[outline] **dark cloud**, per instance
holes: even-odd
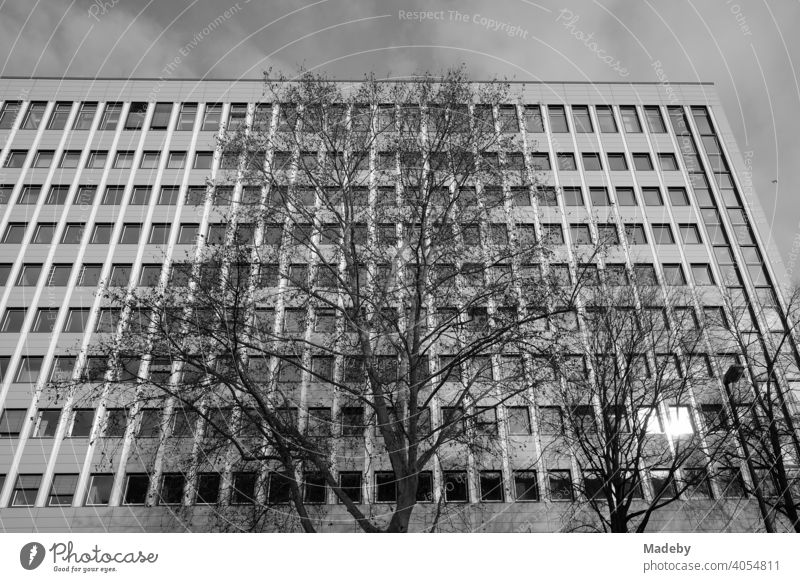
[[[800,51],[792,26],[800,20],[800,6],[797,2],[763,3],[720,0],[709,2],[672,0],[547,2],[543,0],[469,1],[394,0],[368,3],[352,0],[284,1],[202,1],[82,0],[71,3],[10,0],[0,3],[0,55],[7,55],[0,75],[139,76],[162,77],[165,67],[181,54],[180,66],[170,71],[168,77],[258,77],[268,66],[291,74],[301,66],[339,77],[358,78],[370,70],[381,76],[402,76],[464,63],[475,78],[506,76],[524,80],[658,81],[653,63],[659,60],[664,75],[671,81],[714,81],[741,149],[752,152],[754,185],[784,258],[788,260],[800,220],[800,205],[793,200],[800,184],[795,167],[800,155],[799,89],[796,64]],[[422,21],[399,17],[399,12],[430,11],[438,15]],[[574,19],[572,26],[564,26],[568,16]]]

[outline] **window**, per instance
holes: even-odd
[[[75,130],[88,130],[90,129],[97,110],[97,103],[89,102],[83,102],[81,104],[72,129]]]
[[[551,165],[550,163],[549,154],[545,153],[531,153],[531,166],[534,171],[547,171],[551,170]]]
[[[35,503],[39,488],[41,483],[42,474],[20,474],[17,478],[12,494],[10,507],[32,507]]]
[[[269,504],[278,504],[289,503],[291,500],[291,484],[294,480],[292,477],[283,473],[273,472],[269,474],[269,487],[267,500]]]
[[[124,128],[126,130],[140,130],[143,126],[147,111],[147,102],[132,102],[130,105]]]
[[[111,236],[113,231],[113,224],[109,223],[99,223],[95,225],[91,238],[89,242],[93,244],[109,244],[111,240]]]
[[[72,420],[68,436],[74,438],[87,438],[90,434],[94,418],[94,409],[77,409],[73,411]]]
[[[38,223],[36,227],[31,243],[36,244],[51,244],[56,228],[56,223]]]
[[[205,151],[195,152],[195,156],[193,165],[193,169],[211,169],[213,160],[213,152]]]
[[[151,186],[134,186],[129,204],[139,206],[148,205],[151,192]]]
[[[626,159],[624,153],[607,153],[608,162],[608,166],[609,170],[614,171],[623,171],[628,170]]]
[[[113,168],[118,169],[128,169],[132,168],[134,155],[134,152],[130,151],[120,151],[116,153],[113,165]]]
[[[160,505],[181,504],[183,497],[185,482],[185,476],[180,473],[165,473],[162,478],[158,502]]]
[[[339,475],[339,485],[343,492],[356,504],[361,503],[362,497],[362,476],[361,472],[341,472]]]
[[[10,308],[6,310],[5,315],[0,326],[0,332],[7,333],[20,333],[27,309],[21,308]]]
[[[610,205],[610,201],[608,191],[605,187],[591,187],[589,190],[591,200],[593,206],[606,206]]]
[[[81,151],[77,150],[68,150],[63,153],[59,165],[60,168],[73,169],[78,167],[80,161]]]
[[[397,497],[397,483],[393,472],[379,471],[375,473],[375,494],[376,502],[395,502]]]
[[[599,153],[591,152],[589,153],[582,153],[582,158],[583,166],[585,171],[597,171],[602,170],[601,158]]]
[[[33,168],[49,168],[52,163],[54,156],[55,151],[51,150],[40,150],[36,152],[33,163]]]
[[[550,125],[550,129],[552,133],[568,133],[569,129],[564,106],[558,105],[549,105],[547,106]]]
[[[144,169],[153,169],[158,167],[160,156],[160,152],[156,151],[146,151],[142,153],[142,155],[139,168]]]
[[[119,244],[138,244],[141,233],[142,225],[138,223],[127,223],[123,225],[122,233],[119,240]]]
[[[52,130],[60,130],[64,129],[68,118],[72,108],[72,103],[66,102],[60,102],[55,104],[48,123],[47,129]]]
[[[176,205],[178,201],[179,195],[179,187],[173,187],[163,186],[160,191],[157,203],[159,205]]]
[[[615,189],[616,196],[618,205],[623,206],[636,206],[637,204],[633,187],[620,187]]]
[[[218,131],[221,119],[222,109],[222,104],[206,104],[201,130],[204,131]]]
[[[18,101],[5,101],[2,108],[0,111],[0,130],[7,129],[11,129],[20,109],[21,103]]]
[[[660,191],[659,187],[642,187],[642,193],[646,206],[663,206],[663,202]]]
[[[548,481],[550,497],[552,501],[571,501],[573,498],[573,492],[570,470],[548,470]]]
[[[173,104],[171,103],[156,103],[155,105],[150,127],[151,130],[166,130],[168,126],[172,110]]]
[[[651,133],[666,133],[667,130],[659,108],[658,106],[644,106],[644,113],[648,127]]]
[[[537,475],[536,471],[514,471],[513,474],[515,497],[516,501],[521,502],[525,502],[538,501],[539,499]]]
[[[94,201],[96,195],[97,189],[95,186],[90,186],[82,185],[79,186],[77,195],[74,202],[75,206],[85,206],[92,205]]]
[[[598,105],[596,108],[596,112],[599,128],[601,133],[617,133],[618,131],[614,116],[613,109],[611,106],[604,106]]]
[[[72,268],[72,264],[54,264],[51,269],[45,284],[50,287],[63,286],[67,285]]]
[[[563,192],[564,204],[567,206],[583,206],[584,204],[581,189],[580,187],[564,187]]]
[[[592,244],[592,240],[589,228],[589,226],[585,224],[571,224],[570,228],[572,243],[580,245]]]
[[[541,434],[547,434],[551,435],[556,434],[561,434],[564,429],[562,412],[560,406],[541,406],[538,408],[539,416],[539,430]]]
[[[219,473],[201,473],[198,478],[195,504],[213,504],[218,502],[221,478]]]
[[[179,131],[192,131],[193,129],[197,112],[197,103],[182,103],[180,109],[177,121],[176,130]]]
[[[508,424],[508,430],[510,435],[527,435],[531,434],[531,422],[529,410],[527,406],[511,406],[506,408]]]
[[[635,282],[640,285],[647,286],[652,286],[657,285],[657,280],[654,265],[649,263],[636,263],[633,268]]]
[[[692,277],[696,286],[709,286],[715,284],[713,274],[709,264],[699,263],[693,263],[691,266]]]
[[[684,493],[691,498],[698,498],[709,499],[712,497],[710,483],[707,470],[702,467],[698,468],[685,468],[682,470],[684,482],[689,484]]]
[[[102,265],[98,264],[84,264],[81,268],[80,274],[78,278],[77,286],[97,286],[99,283],[102,270]]]
[[[679,169],[676,157],[673,153],[659,153],[658,156],[659,166],[662,171],[676,171]]]
[[[22,168],[28,153],[27,150],[11,150],[8,155],[5,161],[4,166],[6,168]]]
[[[304,476],[303,490],[304,502],[311,504],[325,504],[327,497],[327,492],[325,480],[323,475],[315,473],[305,473]]]
[[[51,187],[45,201],[45,205],[61,205],[66,202],[69,191],[69,186],[63,185],[55,185]]]
[[[496,407],[477,407],[474,419],[476,434],[480,436],[489,436],[497,434],[497,424]],[[480,376],[486,373],[479,370],[478,375]],[[487,370],[491,373],[491,367]],[[486,365],[490,365],[487,361]],[[478,366],[482,366],[480,363]]]
[[[110,408],[106,410],[106,416],[103,427],[103,437],[124,437],[128,423],[128,417],[127,410],[123,408]]]
[[[115,130],[120,118],[122,110],[122,103],[107,103],[99,124],[99,130]]]
[[[685,188],[679,187],[668,188],[668,194],[670,202],[673,206],[689,206],[689,200]]]
[[[183,151],[171,151],[169,155],[167,163],[167,169],[181,169],[185,167],[187,155],[187,152]]]
[[[481,502],[502,502],[504,497],[502,473],[499,471],[481,471],[479,475],[480,495]]]
[[[128,474],[123,499],[124,505],[142,505],[145,503],[149,486],[149,475],[145,474]]]
[[[9,278],[12,266],[10,263],[2,263],[0,266],[0,285],[5,285]]]
[[[28,129],[33,130],[38,129],[41,122],[47,106],[47,103],[43,102],[32,102],[29,106],[21,125],[21,129]]]
[[[729,498],[741,498],[746,496],[746,492],[745,485],[741,471],[738,467],[724,467],[717,470],[717,475],[722,497]]]
[[[107,186],[101,202],[104,205],[118,205],[122,204],[124,193],[124,186]]]
[[[574,154],[570,152],[565,153],[557,153],[557,161],[559,170],[570,171],[577,170],[577,167]]]
[[[108,505],[110,501],[113,484],[114,480],[114,476],[110,474],[92,474],[90,478],[85,505],[90,506]]]
[[[598,243],[604,245],[620,245],[619,233],[615,224],[597,224],[598,239]]]
[[[16,284],[18,286],[36,286],[42,269],[42,265],[36,264],[24,264],[19,274]]]
[[[675,436],[694,434],[695,431],[689,406],[667,406],[668,415],[666,423],[667,432]]]
[[[635,106],[620,106],[620,112],[622,120],[622,124],[626,133],[641,133],[642,129]]]
[[[540,107],[537,105],[525,105],[523,113],[526,131],[530,133],[543,133],[544,131],[543,121]]]
[[[25,409],[10,409],[6,408],[0,416],[0,438],[14,438],[19,436],[26,416],[27,410]]]
[[[25,230],[28,226],[28,224],[24,222],[11,222],[6,228],[6,232],[3,238],[3,242],[7,244],[17,244],[21,243],[23,238],[25,235]]]
[[[469,502],[467,474],[465,471],[444,471],[444,496],[446,502]],[[562,112],[563,115],[563,107]]]
[[[142,287],[154,287],[158,285],[162,269],[162,264],[149,265],[145,264],[142,267],[139,279],[138,285]]]
[[[681,224],[678,226],[681,239],[684,244],[701,244],[701,240],[699,230],[696,224]]]
[[[101,169],[105,168],[106,163],[108,155],[108,151],[102,150],[95,150],[91,151],[87,159],[86,168],[93,169]]]
[[[660,245],[673,244],[675,243],[673,235],[669,224],[652,224],[654,243]]]
[[[654,169],[651,158],[649,153],[636,153],[632,154],[634,166],[637,171],[650,171]]]
[[[40,308],[37,312],[34,322],[32,332],[37,333],[49,333],[53,331],[59,311],[57,308]]]
[[[573,124],[575,128],[575,133],[593,133],[593,128],[588,106],[580,106],[574,105],[572,109]]]
[[[150,235],[148,239],[148,244],[165,244],[168,242],[170,230],[170,224],[166,223],[154,223],[151,227]]]
[[[647,241],[643,225],[639,224],[626,224],[624,227],[628,244],[636,245],[643,244],[647,244]]]
[[[255,490],[257,477],[256,473],[248,472],[236,472],[232,474],[231,499],[231,504],[235,505],[252,504],[255,502]]]
[[[0,204],[7,204],[10,202],[14,187],[13,185],[9,184],[0,184]]]
[[[68,506],[72,505],[75,491],[78,480],[78,474],[56,474],[54,476],[47,503],[48,506]]]
[[[109,279],[109,286],[116,287],[126,286],[129,282],[132,268],[131,264],[116,264],[112,266],[111,273]]]
[[[66,333],[81,333],[85,331],[90,313],[89,309],[79,308],[81,309],[70,309],[68,313],[67,320],[65,324],[64,331]]]

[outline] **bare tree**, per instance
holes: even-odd
[[[800,443],[797,430],[798,421],[796,396],[791,393],[799,378],[797,344],[797,327],[800,314],[800,290],[794,288],[788,293],[785,310],[780,307],[773,292],[766,289],[759,290],[756,303],[750,302],[744,294],[728,288],[722,296],[722,308],[716,312],[716,323],[720,343],[726,346],[730,368],[724,405],[715,422],[724,429],[734,429],[739,446],[726,448],[729,464],[743,461],[750,475],[741,484],[760,504],[763,519],[768,530],[775,531],[781,527],[800,533]]]
[[[575,498],[570,528],[615,532],[646,531],[655,512],[681,499],[710,496],[709,475],[714,453],[701,438],[694,416],[694,394],[712,381],[710,365],[690,297],[673,291],[666,298],[658,286],[614,286],[609,275],[604,287],[589,288],[580,319],[583,333],[562,350],[565,355],[550,362],[558,377],[549,394],[550,407],[546,407],[540,422],[542,432],[550,436],[545,452],[548,457],[571,456],[578,473],[572,493],[569,483],[564,484],[563,499]]]
[[[258,503],[289,504],[304,531],[317,530],[316,503],[325,502],[328,490],[364,532],[406,532],[418,501],[446,502],[448,488],[463,485],[444,476],[445,493],[433,486],[433,474],[474,452],[498,456],[497,438],[504,428],[505,402],[534,389],[530,368],[540,321],[573,311],[581,276],[564,281],[563,267],[548,264],[561,231],[527,220],[517,207],[549,192],[541,183],[531,150],[517,130],[526,123],[525,110],[512,104],[505,83],[471,84],[460,69],[437,78],[427,75],[408,83],[380,83],[370,79],[346,87],[309,74],[297,81],[267,83],[267,102],[249,114],[249,122],[220,134],[220,171],[203,196],[190,192],[186,203],[202,205],[211,225],[192,256],[166,267],[153,288],[107,286],[109,305],[122,311],[116,332],[94,347],[93,356],[111,364],[100,386],[103,396],[120,398],[126,385],[133,419],[127,430],[132,437],[142,412],[156,402],[165,407],[153,478],[149,486],[149,502],[163,501],[164,476],[186,460],[184,500],[200,494],[204,471],[257,476],[255,488],[224,478],[220,509],[231,496],[252,495]],[[354,472],[376,473],[376,496],[363,500],[364,487]],[[176,430],[193,434],[192,445],[174,444]],[[386,511],[377,512],[373,501],[387,501]],[[256,513],[260,525],[267,512]]]

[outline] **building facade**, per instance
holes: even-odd
[[[93,338],[112,324],[96,287],[103,281],[125,280],[140,286],[159,277],[171,258],[191,253],[201,234],[211,236],[214,210],[187,201],[213,184],[223,162],[214,139],[233,124],[250,123],[262,100],[262,81],[35,79],[1,78],[0,83],[0,441],[0,531],[182,531],[208,528],[218,504],[230,504],[232,482],[246,488],[249,474],[209,475],[201,487],[206,497],[180,496],[183,512],[153,501],[152,492],[164,487],[163,457],[132,454],[132,443],[163,421],[157,416],[131,427],[111,417],[126,411],[49,398],[43,388],[53,376],[78,374]],[[632,273],[639,267],[653,271],[657,286],[684,286],[694,294],[698,321],[710,310],[724,310],[722,295],[731,291],[753,306],[756,332],[767,341],[786,324],[781,286],[787,279],[750,181],[752,152],[740,152],[712,84],[673,84],[668,91],[659,84],[512,83],[512,101],[493,110],[500,131],[519,134],[523,164],[541,172],[557,193],[549,203],[532,196],[520,203],[530,222],[559,229],[565,261],[572,260],[568,249],[598,235],[584,224],[619,224],[627,241],[611,261]],[[549,467],[541,460],[535,471],[515,471],[515,454],[507,452],[497,471],[437,471],[434,482],[441,488],[463,473],[448,490],[460,508],[448,527],[460,531],[558,531],[563,528],[563,484],[579,478],[569,464]],[[676,503],[654,520],[653,531],[760,531],[756,500],[743,498],[732,504],[716,481],[705,498]],[[531,404],[519,433],[501,429],[502,438],[542,443],[537,427],[543,411]],[[322,498],[328,530],[353,531],[352,520],[329,494]],[[380,472],[365,469],[355,482],[364,504],[380,506],[376,491]],[[789,373],[778,379],[795,411],[798,378]],[[692,431],[703,431],[702,401],[690,410]],[[721,390],[726,364],[713,359],[712,380]],[[417,529],[430,523],[433,511],[421,504]],[[110,451],[102,442],[114,436],[120,445]],[[535,481],[534,495],[525,479]]]

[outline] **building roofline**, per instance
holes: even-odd
[[[249,78],[171,78],[167,79],[152,77],[78,77],[38,76],[9,76],[0,76],[0,80],[28,80],[32,81],[41,80],[70,81],[124,81],[128,82],[153,81],[162,83],[179,82],[226,82],[230,83],[247,82],[278,82],[282,81],[291,82],[296,81],[300,79]],[[512,84],[573,85],[662,85],[661,81],[540,81],[534,80],[528,81],[495,79],[497,80],[474,80],[469,82],[478,83],[503,82]],[[669,85],[709,86],[713,86],[715,82],[683,81],[670,81]],[[327,81],[345,83],[359,83],[366,79],[323,79]],[[378,79],[377,82],[388,83],[411,82],[412,79],[403,78],[399,79]]]

